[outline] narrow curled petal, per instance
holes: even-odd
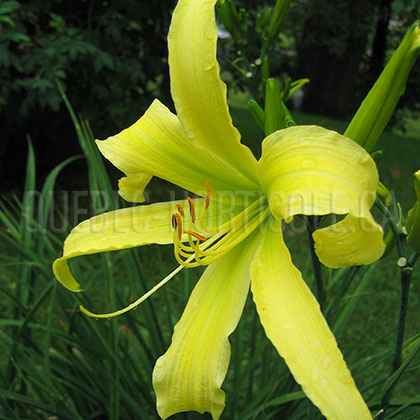
[[[277,219],[289,221],[295,214],[318,215],[334,213],[339,214],[351,213],[357,216],[366,216],[375,199],[378,182],[378,175],[375,163],[364,149],[353,141],[335,132],[316,126],[296,126],[277,131],[263,141],[262,156],[257,165],[257,170],[261,185],[268,198],[271,211]]]
[[[81,291],[81,287],[75,280],[68,267],[67,260],[78,256],[123,249],[154,243],[161,244],[171,243],[173,239],[173,234],[171,222],[172,214],[177,211],[177,204],[188,209],[187,199],[182,201],[158,203],[149,205],[142,205],[109,212],[99,215],[84,221],[75,227],[66,239],[64,245],[63,256],[54,261],[53,270],[56,277],[65,287],[72,291]],[[233,216],[239,213],[240,209],[224,206],[219,203],[219,205],[214,204],[208,208],[204,215],[207,226],[214,227],[229,220]],[[201,213],[204,203],[202,198],[193,200],[197,212]],[[189,227],[191,218],[187,211],[182,221]],[[187,240],[186,234],[182,240]]]
[[[225,393],[220,389],[226,374],[230,357],[230,348],[228,337],[234,330],[240,318],[249,288],[249,266],[258,244],[260,234],[253,234],[222,258],[208,267],[193,290],[182,317],[175,327],[171,345],[166,353],[157,360],[153,375],[153,383],[157,398],[157,409],[160,416],[164,419],[177,412],[194,410],[202,413],[206,411],[210,412],[215,420],[219,419],[225,404]]]
[[[119,195],[124,199],[129,202],[135,202],[140,203],[145,201],[144,192],[143,194],[145,188],[150,181],[153,175],[146,173],[133,173],[128,176],[120,179],[118,184],[119,188]]]
[[[385,249],[385,245],[383,239],[383,231],[380,225],[376,223],[370,215],[360,218],[354,216],[349,214],[341,221],[333,225],[317,230],[313,233],[313,237],[315,244],[315,250],[321,262],[328,267],[335,268],[357,265],[365,265],[370,264],[379,259],[382,255]]]
[[[180,0],[173,14],[168,39],[170,77],[171,81],[171,92],[177,113],[189,138],[217,155],[233,166],[238,168],[252,180],[256,180],[255,167],[256,161],[250,150],[240,143],[240,135],[238,131],[232,124],[227,103],[227,92],[226,85],[221,81],[219,67],[216,57],[218,31],[215,20],[215,13],[214,6],[217,0]]]
[[[102,154],[130,178],[133,174],[144,173],[155,175],[200,195],[206,196],[206,180],[211,187],[214,199],[225,199],[223,192],[230,191],[238,191],[255,190],[257,186],[231,166],[215,155],[198,145],[194,145],[186,136],[178,118],[156,99],[143,116],[130,127],[104,141],[97,141],[98,147]]]
[[[263,234],[263,238],[251,266],[251,288],[261,322],[267,335],[286,362],[291,372],[306,394],[329,420],[372,420],[371,415],[357,389],[335,340],[321,312],[317,301],[302,278],[301,274],[292,263],[290,255],[285,245],[279,228],[267,226]]]

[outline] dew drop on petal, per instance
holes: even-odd
[[[371,161],[371,158],[369,154],[365,153],[363,154],[359,157],[358,162],[360,164],[364,164]]]
[[[217,35],[217,29],[216,32],[214,26],[213,21],[212,23],[207,25],[205,28],[205,35],[208,40],[214,40]]]
[[[317,165],[317,163],[315,159],[313,158],[306,158],[302,160],[301,165],[302,168],[307,169],[315,168]]]
[[[321,388],[325,390],[326,389],[327,389],[329,385],[329,381],[328,380],[324,378],[324,379],[321,380],[320,383]]]
[[[330,355],[326,355],[323,357],[322,364],[322,368],[325,369],[327,368],[330,363],[332,359],[332,356]]]
[[[352,383],[352,379],[351,377],[346,370],[342,369],[338,371],[338,373],[337,377],[339,381],[346,385],[350,385]]]
[[[300,140],[300,144],[302,145],[306,145],[310,144],[310,140],[308,139],[303,138]]]
[[[115,152],[113,150],[105,149],[106,150],[102,150],[104,151],[102,152],[104,156],[108,159],[113,159],[115,156]]]
[[[193,129],[189,128],[188,127],[185,131],[186,136],[191,139],[192,138],[194,138],[195,134]]]
[[[321,372],[321,370],[319,366],[314,366],[312,369],[312,381],[317,381],[317,379],[318,379]]]
[[[200,15],[205,15],[212,12],[211,10],[212,6],[212,2],[204,2],[201,6],[199,11]]]
[[[215,65],[215,61],[212,55],[208,55],[205,57],[204,64],[204,70],[207,71],[211,70]]]

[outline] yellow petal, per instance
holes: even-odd
[[[250,150],[240,143],[240,135],[237,129],[233,126],[227,103],[227,91],[226,86],[221,80],[219,67],[216,57],[218,31],[215,20],[215,13],[214,6],[217,0],[180,0],[174,11],[168,37],[169,62],[171,85],[171,91],[177,114],[189,138],[217,155],[233,166],[237,168],[251,179],[256,181],[256,175],[255,171],[256,161]]]
[[[134,124],[120,133],[103,141],[97,141],[98,147],[102,154],[129,177],[139,173],[152,174],[200,195],[206,195],[205,181],[209,182],[212,192],[212,196],[217,200],[232,200],[232,195],[225,192],[242,192],[248,190],[255,190],[257,186],[231,166],[215,155],[198,145],[194,145],[186,136],[178,118],[156,99],[143,116]]]
[[[332,268],[336,268],[355,265],[363,265],[370,264],[379,259],[382,255],[385,249],[385,245],[383,239],[383,231],[380,225],[376,223],[370,215],[362,218],[355,217],[351,215],[347,215],[342,221],[328,227],[316,230],[313,234],[313,238],[315,243],[315,250],[321,262],[325,265]]]
[[[292,263],[290,255],[283,241],[280,227],[267,226],[263,234],[263,239],[251,266],[251,288],[261,322],[267,335],[286,362],[291,372],[306,394],[329,420],[371,420],[372,418],[368,409],[357,389],[350,373],[337,346],[336,341],[321,312],[317,301],[302,278],[301,274]]]
[[[202,413],[206,411],[210,412],[215,420],[219,419],[225,405],[225,393],[220,389],[226,374],[230,357],[230,348],[228,337],[234,330],[240,318],[249,288],[249,266],[258,244],[260,235],[254,233],[222,258],[208,267],[193,290],[182,317],[175,327],[171,345],[165,354],[158,359],[153,374],[153,383],[157,398],[157,409],[160,416],[164,419],[177,412],[194,410]]]
[[[142,205],[118,210],[105,213],[84,221],[74,228],[66,239],[64,245],[63,256],[54,261],[53,270],[56,277],[65,287],[72,291],[81,291],[81,287],[74,278],[68,267],[67,260],[78,256],[123,249],[154,243],[159,244],[165,244],[173,242],[173,233],[171,221],[173,213],[177,212],[176,204],[180,204],[184,209],[183,222],[188,230],[191,219],[187,200],[182,201],[159,203],[148,205]],[[205,222],[208,227],[215,227],[227,221],[232,217],[240,212],[240,209],[218,203],[212,203],[205,213]],[[194,199],[194,203],[197,214],[200,215],[204,204],[204,199]],[[185,234],[183,240],[187,240]]]
[[[140,203],[146,201],[143,192],[147,185],[150,181],[153,175],[146,173],[133,173],[128,176],[120,179],[118,184],[119,188],[119,195],[124,199],[129,202],[135,202]]]
[[[320,215],[333,213],[338,214],[351,213],[356,216],[366,216],[375,199],[378,182],[378,175],[375,163],[364,149],[353,141],[335,132],[316,126],[296,126],[277,131],[263,141],[262,156],[258,163],[257,170],[262,187],[268,198],[271,211],[276,218],[290,220],[295,214]]]

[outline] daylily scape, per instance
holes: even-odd
[[[103,317],[123,313],[137,305],[185,267],[208,266],[192,292],[184,312],[175,329],[170,347],[157,361],[153,374],[158,414],[164,419],[177,412],[192,410],[211,413],[214,420],[220,419],[225,404],[225,395],[221,387],[227,371],[230,357],[229,336],[237,325],[250,289],[265,332],[306,394],[329,420],[363,420],[373,418],[358,390],[316,299],[293,263],[282,236],[282,222],[288,223],[297,215],[343,215],[342,220],[333,225],[316,230],[313,235],[316,253],[323,264],[332,268],[373,263],[382,255],[384,248],[382,228],[374,221],[370,212],[376,195],[378,175],[375,163],[364,149],[349,138],[318,126],[296,126],[276,131],[263,140],[261,158],[257,161],[249,149],[241,144],[239,131],[233,126],[228,107],[226,87],[220,78],[216,57],[217,29],[215,18],[215,0],[179,0],[173,15],[168,38],[171,89],[176,115],[156,99],[136,123],[116,135],[96,143],[102,154],[126,175],[119,181],[119,194],[129,202],[142,202],[144,189],[152,177],[156,176],[179,186],[200,198],[135,206],[102,214],[77,225],[65,241],[63,256],[54,262],[53,269],[58,280],[72,292],[82,291],[67,265],[67,260],[78,256],[151,244],[174,244],[174,254],[179,266],[147,294],[127,308]]]

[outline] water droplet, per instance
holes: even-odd
[[[212,24],[208,24],[205,28],[205,35],[208,40],[214,40],[217,36],[217,28],[215,28],[214,23],[210,23]]]
[[[315,159],[313,158],[304,158],[301,163],[301,167],[305,169],[315,168],[317,165],[317,163]]]
[[[315,381],[316,381],[319,376],[320,372],[321,371],[319,366],[315,366],[312,370],[312,380]]]
[[[306,145],[310,144],[310,140],[308,139],[303,138],[300,140],[300,144],[302,145]]]
[[[211,6],[210,2],[204,2],[201,7],[200,9],[200,13],[203,14],[207,13],[209,10]]]
[[[369,154],[365,153],[364,153],[359,157],[358,161],[359,162],[357,163],[364,164],[371,161],[371,158]]]
[[[112,150],[106,149],[105,148],[102,152],[104,156],[108,159],[113,159],[115,156],[115,152]]]
[[[324,378],[324,379],[321,380],[320,383],[321,388],[326,389],[327,389],[329,385],[329,381],[328,380]]]
[[[352,384],[352,379],[348,373],[348,371],[342,369],[340,370],[339,370],[337,375],[335,376],[337,377],[339,381],[346,385],[351,384]]]
[[[208,55],[205,57],[204,66],[204,70],[207,71],[211,70],[215,65],[215,61],[213,56],[212,55]]]
[[[327,368],[330,363],[331,359],[332,361],[332,357],[331,355],[327,355],[323,357],[322,364],[323,369]]]
[[[185,131],[186,136],[191,139],[192,138],[195,136],[194,130],[190,128],[187,128]]]
[[[314,338],[310,343],[308,347],[308,350],[313,350],[318,348],[321,347],[321,343],[319,339]]]
[[[164,114],[165,112],[165,107],[159,104],[154,107],[154,111],[158,114]]]

